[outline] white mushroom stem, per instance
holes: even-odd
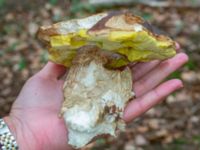
[[[80,52],[75,59],[71,67],[65,82],[64,87],[64,100],[61,112],[68,127],[69,134],[68,136],[69,142],[73,147],[78,148],[85,146],[88,143],[95,137],[102,134],[109,134],[115,136],[117,129],[122,130],[124,129],[125,125],[122,119],[122,114],[127,102],[132,98],[134,94],[132,91],[132,79],[131,72],[128,67],[122,71],[116,70],[109,70],[104,67],[104,64],[108,61],[106,57],[102,54],[100,50],[90,49]]]

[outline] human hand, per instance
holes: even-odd
[[[27,81],[18,97],[12,107],[11,112],[9,116],[5,118],[7,122],[14,134],[16,138],[21,150],[41,150],[45,149],[52,150],[58,149],[60,150],[64,149],[66,150],[71,148],[66,144],[67,134],[67,130],[65,126],[62,118],[58,118],[59,108],[60,110],[63,97],[62,88],[63,84],[63,80],[59,79],[65,72],[65,68],[59,65],[54,64],[49,62],[42,70]],[[169,74],[173,72],[187,62],[188,59],[186,54],[180,53],[174,57],[168,60],[162,61],[164,62],[156,61],[145,63],[140,63],[132,67],[134,79],[133,84],[134,90],[136,94],[136,98],[128,104],[124,112],[124,121],[129,122],[139,116],[152,107],[158,103],[167,96],[176,90],[183,86],[181,81],[177,79],[170,80],[160,84]]]
[[[173,79],[166,81],[163,82],[169,75],[178,69],[188,61],[188,57],[185,53],[181,53],[179,52],[180,48],[179,44],[175,44],[178,52],[174,57],[167,60],[161,61],[156,60],[151,62],[143,63],[139,63],[131,67],[134,74],[133,75],[133,89],[135,93],[136,97],[135,99],[129,102],[125,109],[124,113],[123,118],[126,122],[130,122],[131,121],[142,114],[147,111],[154,106],[159,103],[175,91],[183,87],[183,82],[179,79]]]
[[[59,78],[65,74],[66,68],[60,65],[57,65],[49,61],[46,66],[39,72],[28,80],[25,84],[16,100],[13,105],[9,116],[5,118],[5,120],[12,131],[14,135],[21,150],[67,150],[71,149],[67,144],[67,130],[64,123],[63,119],[58,117],[61,106],[63,99],[63,95],[62,88],[64,81]]]

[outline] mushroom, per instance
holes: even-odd
[[[121,130],[125,130],[125,124],[122,118],[124,109],[129,100],[133,98],[134,94],[132,87],[132,73],[128,66],[129,63],[145,62],[157,59],[162,60],[172,57],[176,54],[175,47],[175,42],[167,36],[155,34],[149,27],[149,25],[143,19],[128,12],[117,12],[100,13],[81,19],[76,19],[58,23],[48,26],[44,26],[39,29],[38,35],[41,40],[46,43],[49,53],[49,60],[70,68],[63,87],[64,99],[61,110],[60,112],[64,119],[69,131],[68,137],[69,141],[67,142],[75,148],[80,148],[86,145],[96,136],[104,134],[109,134],[116,137],[116,131]]]

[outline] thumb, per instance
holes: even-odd
[[[64,66],[59,64],[55,64],[55,63],[49,61],[42,69],[38,74],[42,75],[41,76],[54,79],[54,78],[58,79],[63,76],[66,72],[67,68]]]

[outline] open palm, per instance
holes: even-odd
[[[45,149],[52,150],[58,149],[61,150],[67,150],[71,148],[66,144],[67,135],[67,131],[62,118],[58,118],[59,111],[63,100],[62,88],[63,84],[63,80],[59,78],[64,75],[66,70],[63,66],[58,65],[48,62],[46,66],[38,73],[32,77],[27,81],[15,102],[12,107],[11,111],[10,116],[5,118],[11,129],[14,133],[21,150],[47,150]],[[168,75],[176,70],[182,66],[188,60],[187,56],[183,53],[179,53],[174,57],[168,60],[162,61],[154,61],[147,63],[139,63],[131,67],[133,72],[133,89],[136,94],[136,98],[128,104],[124,112],[124,119],[127,123],[139,116],[152,107],[158,103],[167,96],[176,90],[183,86],[181,81],[177,79],[174,79],[161,83]]]

